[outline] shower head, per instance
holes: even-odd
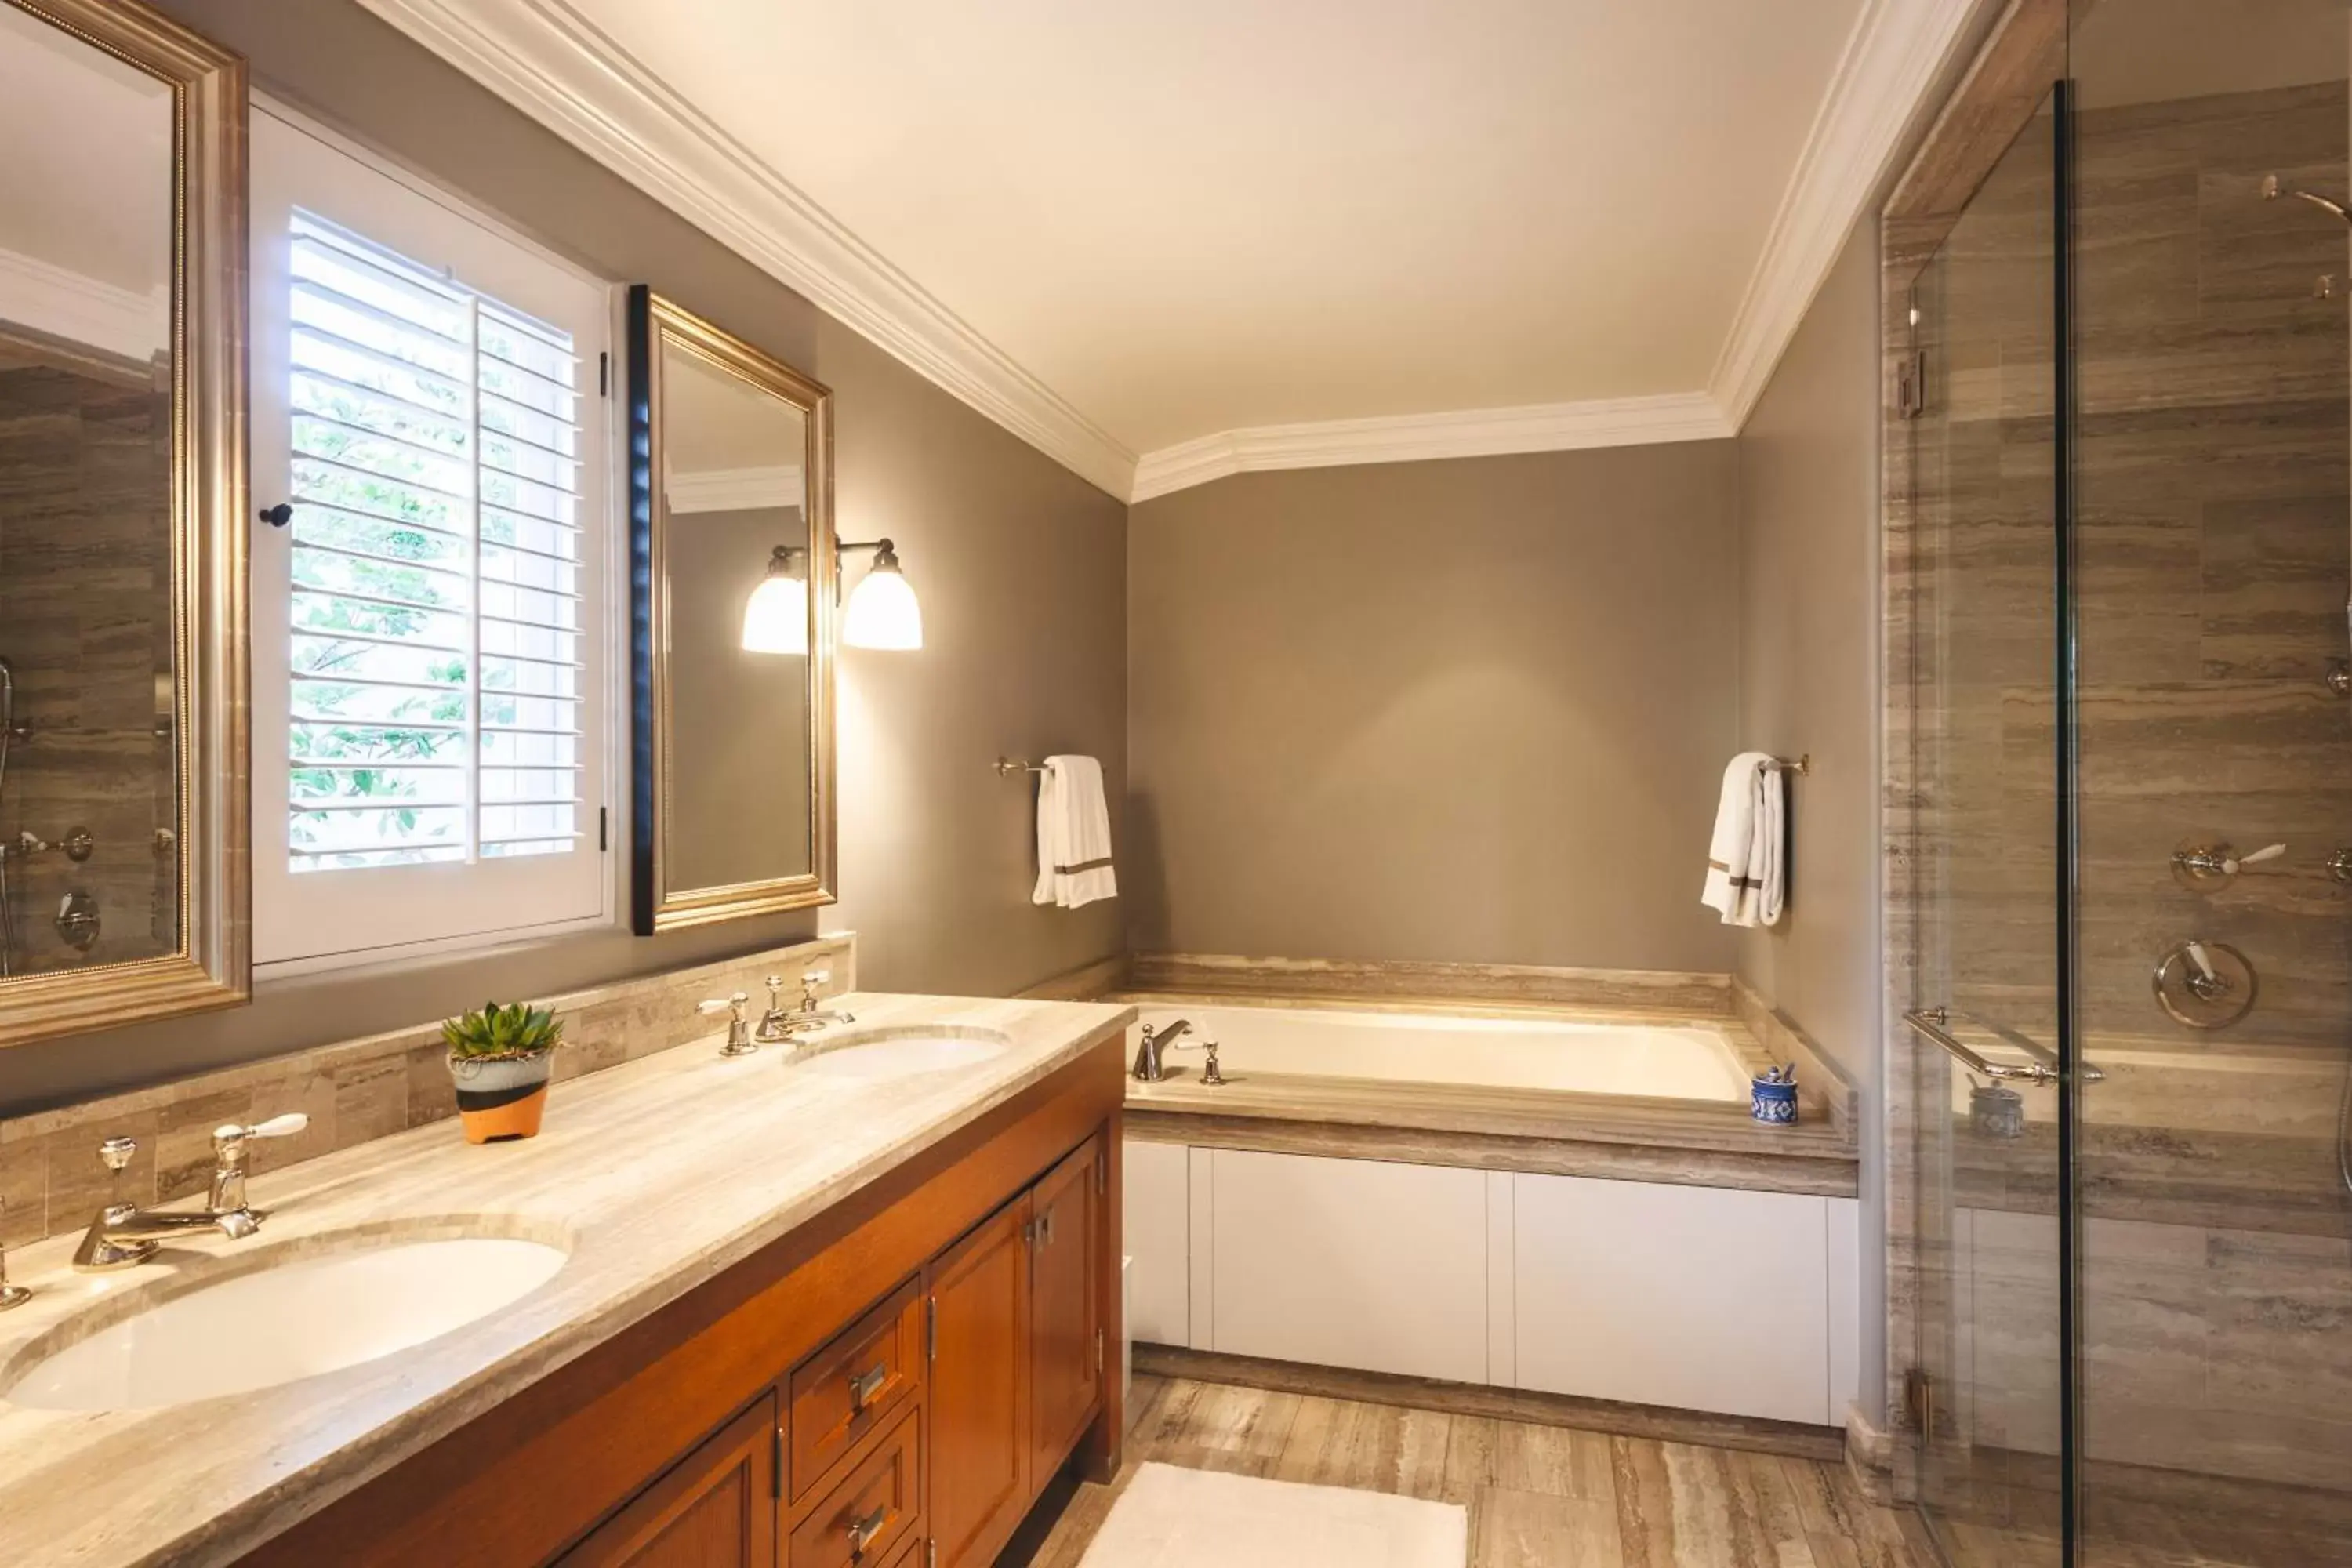
[[[2352,225],[2352,213],[2344,205],[2316,194],[2283,185],[2277,174],[2266,174],[2262,183],[2261,193],[2264,200],[2273,201],[2286,198],[2300,200],[2327,211],[2348,225]]]

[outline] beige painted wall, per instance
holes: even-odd
[[[1780,927],[1739,933],[1738,973],[1866,1083],[1874,1083],[1878,1042],[1877,819],[1878,637],[1878,273],[1874,228],[1866,226],[1848,244],[1738,441],[1741,488],[1740,721],[1742,745],[1787,756],[1811,753],[1813,773],[1791,781],[1791,881],[1789,906]]]
[[[892,533],[926,609],[929,646],[911,657],[847,650],[841,662],[841,873],[845,900],[837,909],[641,940],[616,931],[369,978],[320,977],[269,986],[245,1010],[0,1051],[0,1112],[425,1020],[495,993],[536,994],[766,948],[822,929],[861,928],[861,979],[877,988],[1004,994],[1119,949],[1121,904],[1063,912],[1028,905],[1034,826],[1026,791],[987,767],[999,750],[1087,751],[1103,759],[1115,801],[1124,787],[1124,507],[1002,430],[345,0],[159,0],[163,9],[251,58],[257,85],[310,110],[614,280],[644,281],[830,384],[836,394],[837,520],[845,538]]]
[[[1732,441],[1241,475],[1134,508],[1129,546],[1130,827],[1124,877],[1134,947],[1304,958],[1439,960],[1724,972],[1733,958],[1728,933],[1696,902],[1720,772],[1735,744],[1738,554],[1735,445]]]
[[[1780,927],[1738,932],[1738,973],[1832,1055],[1861,1087],[1862,1362],[1866,1369],[1885,1365],[1885,1173],[1879,997],[1880,479],[1879,262],[1875,219],[1866,217],[1847,244],[1738,440],[1741,492],[1739,709],[1742,747],[1812,757],[1812,773],[1791,781],[1791,893]],[[1862,1404],[1872,1419],[1884,1419],[1883,1380],[1864,1377]]]

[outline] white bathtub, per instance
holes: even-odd
[[[1192,1026],[1182,1042],[1218,1041],[1221,1067],[1229,1077],[1254,1072],[1742,1102],[1748,1097],[1749,1072],[1722,1030],[1704,1025],[1587,1023],[1437,1014],[1225,1005],[1184,1006],[1149,1004],[1129,1036],[1130,1058],[1144,1023],[1161,1029],[1181,1017]],[[1199,1052],[1177,1052],[1169,1062],[1198,1069]]]

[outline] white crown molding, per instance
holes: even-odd
[[[27,255],[0,247],[0,318],[65,342],[95,347],[133,361],[145,362],[168,352],[171,340],[171,301],[168,289],[144,293],[100,281]]]
[[[667,510],[677,514],[733,510],[801,507],[803,503],[803,470],[800,465],[773,466],[707,470],[695,473],[670,473],[665,476],[664,494]]]
[[[1104,489],[1134,502],[1238,472],[1721,438],[1745,424],[1855,224],[1884,181],[1924,100],[1970,32],[1970,18],[2000,0],[1864,0],[1782,198],[1706,390],[1654,396],[1247,428],[1216,434],[1147,453],[1140,459],[964,322],[559,0],[361,0],[362,5],[991,418]]]
[[[1710,380],[1709,393],[1734,430],[1744,426],[1857,222],[1884,182],[1927,96],[1971,33],[1970,19],[1993,0],[1865,0],[1787,187]]]
[[[360,0],[364,6],[952,394],[1076,473],[1116,496],[1127,494],[1136,461],[1131,453],[722,131],[560,0]]]
[[[1134,503],[1240,472],[1423,460],[1726,438],[1736,433],[1707,395],[1695,393],[1255,427],[1224,432],[1149,452],[1140,458],[1129,500]]]

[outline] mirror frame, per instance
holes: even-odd
[[[834,653],[838,569],[833,518],[832,394],[829,389],[640,284],[627,295],[631,622],[632,926],[638,936],[828,904],[835,900]],[[667,344],[684,349],[801,410],[804,422],[804,511],[809,535],[808,758],[812,869],[803,874],[692,889],[669,887],[664,854],[671,798],[667,505],[657,478],[666,448],[661,413],[661,352]]]
[[[173,96],[171,541],[175,676],[174,748],[179,786],[179,947],[170,955],[0,980],[0,1047],[245,1003],[250,998],[250,828],[248,710],[247,253],[247,74],[244,59],[133,0],[0,0],[169,86]]]

